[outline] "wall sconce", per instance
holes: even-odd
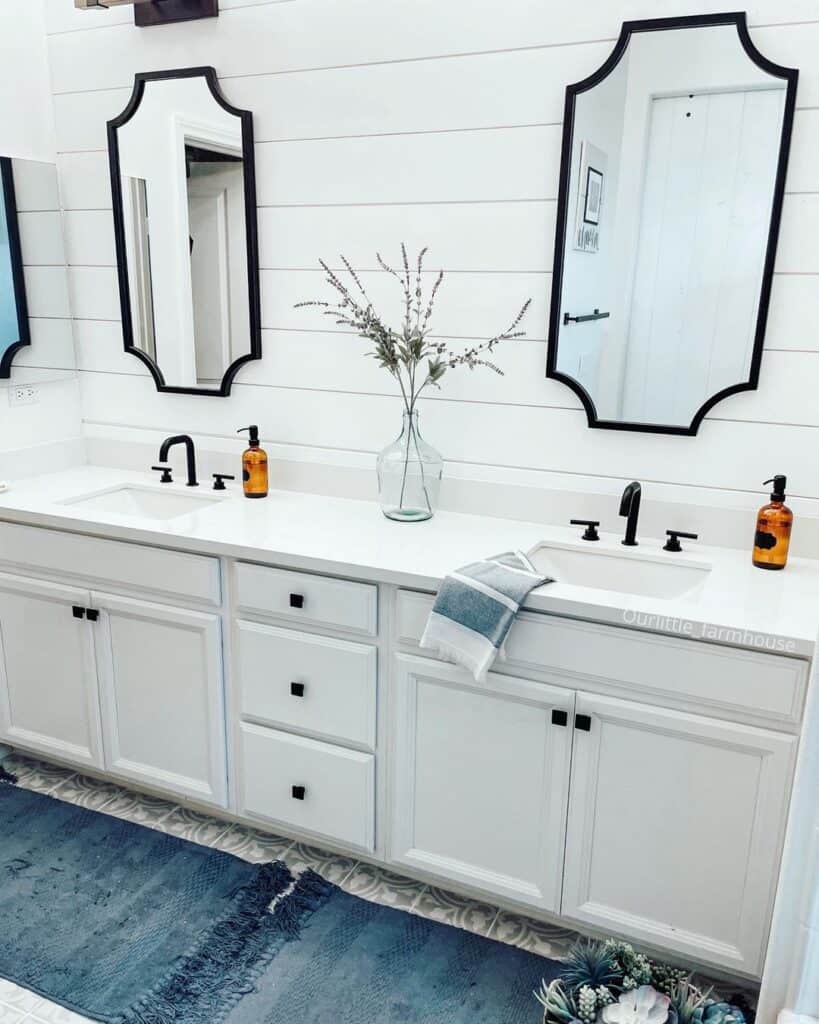
[[[218,0],[74,0],[75,8],[83,10],[104,9],[129,4],[134,7],[134,21],[135,25],[144,27],[218,16]]]

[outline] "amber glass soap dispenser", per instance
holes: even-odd
[[[268,455],[260,445],[257,425],[241,428],[237,433],[249,432],[249,446],[244,452],[242,458],[244,496],[248,498],[265,498],[268,494]]]
[[[773,484],[770,503],[763,506],[758,513],[753,553],[753,564],[757,567],[770,570],[780,570],[786,568],[793,518],[793,513],[784,503],[785,499],[786,477],[778,474],[771,480],[765,481],[766,484]]]

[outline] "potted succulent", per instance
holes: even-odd
[[[629,943],[609,939],[604,941],[589,940],[576,942],[569,951],[563,968],[549,983],[544,981],[536,997],[543,1008],[543,1024],[747,1024],[749,1015],[737,996],[732,1003],[715,999],[712,992],[699,989],[688,971],[652,960],[635,950]]]
[[[349,286],[323,259],[319,261],[327,282],[336,292],[335,302],[311,301],[298,303],[297,308],[316,307],[340,325],[373,342],[370,355],[396,380],[403,404],[403,424],[399,437],[380,453],[377,461],[380,503],[385,516],[399,522],[416,522],[430,519],[436,507],[443,466],[442,457],[422,438],[419,427],[419,399],[428,388],[438,388],[445,373],[458,367],[485,367],[502,376],[502,371],[488,357],[500,342],[524,336],[525,332],[518,329],[531,303],[527,299],[507,330],[458,352],[453,351],[445,340],[431,335],[431,318],[444,275],[440,270],[426,296],[423,284],[423,266],[427,248],[421,249],[411,269],[406,246],[401,244],[401,269],[395,270],[377,253],[378,266],[399,282],[403,297],[401,323],[393,329],[376,310],[358,274],[343,255],[340,260],[349,277]]]

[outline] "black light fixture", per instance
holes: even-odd
[[[74,0],[75,8],[83,10],[99,10],[129,4],[134,7],[134,25],[145,27],[219,16],[218,0]]]

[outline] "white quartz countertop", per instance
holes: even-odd
[[[528,551],[541,542],[588,551],[578,529],[441,511],[424,524],[398,524],[385,519],[376,503],[276,490],[265,500],[245,500],[237,483],[220,495],[205,484],[193,491],[180,482],[160,486],[152,474],[88,466],[14,482],[0,496],[0,520],[53,528],[200,553],[245,559],[311,571],[434,591],[448,571],[486,556],[513,549]],[[533,610],[812,658],[819,628],[819,561],[793,558],[783,572],[767,572],[753,568],[749,551],[709,547],[704,543],[684,541],[684,553],[664,553],[660,539],[642,538],[639,548],[626,549],[620,544],[621,534],[603,533],[595,554],[611,553],[639,560],[675,561],[710,567],[702,585],[678,598],[657,598],[553,583],[534,591],[525,605]],[[99,511],[64,501],[128,484],[147,487],[165,494],[178,493],[219,500],[193,512],[166,521]]]

